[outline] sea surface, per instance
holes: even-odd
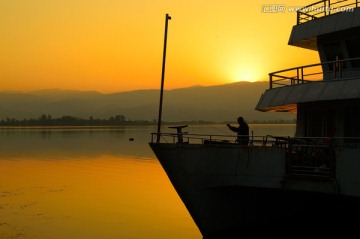
[[[156,131],[156,127],[84,128],[37,127],[33,128],[0,128],[0,239],[16,238],[25,239],[159,239],[202,239],[201,234],[178,196],[148,145],[151,138],[150,133]],[[283,136],[294,135],[296,125],[250,125],[250,130],[253,135],[276,135]],[[224,125],[210,125],[205,126],[190,126],[186,129],[189,133],[232,134]],[[163,131],[173,132],[165,127]]]

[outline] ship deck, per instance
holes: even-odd
[[[256,150],[262,148],[276,148],[284,151],[285,157],[285,161],[286,175],[292,177],[296,177],[331,180],[336,178],[337,159],[335,151],[347,149],[360,149],[360,137],[302,137],[280,136],[271,135],[259,136],[251,135],[249,138],[249,144],[245,146],[237,143],[236,140],[237,136],[231,135],[217,135],[191,134],[181,131],[176,133],[161,133],[159,138],[163,141],[158,144],[168,145],[173,148],[182,148],[187,149],[203,147],[240,148]],[[151,139],[151,144],[157,144],[158,133],[153,133]],[[171,128],[177,128],[176,126]]]

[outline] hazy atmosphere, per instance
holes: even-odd
[[[109,93],[143,89],[158,89],[160,84],[165,15],[168,12],[172,18],[169,23],[166,78],[165,88],[170,89],[199,85],[216,85],[241,81],[251,81],[266,80],[269,72],[296,66],[318,62],[317,52],[286,46],[292,26],[296,24],[296,14],[290,7],[299,7],[300,1],[271,1],[272,5],[285,5],[286,9],[281,12],[268,12],[270,3],[262,0],[247,2],[232,0],[211,2],[203,0],[195,1],[165,1],[155,0],[151,1],[139,0],[132,1],[106,0],[102,1],[92,0],[2,0],[0,4],[0,27],[1,31],[0,44],[0,90],[25,91],[48,89],[59,89],[93,91]],[[301,6],[311,3],[311,1],[302,1]]]
[[[26,93],[18,92],[0,92],[0,120],[19,119],[37,119],[44,114],[53,118],[65,116],[70,116],[88,119],[90,117],[94,118],[107,119],[112,116],[121,115],[125,116],[127,120],[143,120],[152,121],[157,119],[159,99],[159,90],[140,90],[128,92],[107,94],[91,91],[49,90],[43,90],[39,91],[31,91]],[[247,121],[262,121],[267,120],[290,119],[294,119],[296,114],[282,113],[261,112],[254,110],[260,96],[269,86],[268,82],[241,82],[223,85],[185,88],[164,91],[163,121],[210,121],[214,122],[235,121],[239,115],[243,115]]]

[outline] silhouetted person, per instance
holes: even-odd
[[[236,132],[237,132],[237,142],[242,145],[248,145],[249,141],[249,127],[247,123],[245,122],[243,117],[238,117],[237,121],[239,125],[238,127],[231,126],[230,124],[227,124],[228,128],[233,131]]]

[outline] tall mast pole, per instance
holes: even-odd
[[[164,84],[165,70],[166,54],[167,38],[168,24],[168,20],[171,20],[171,18],[168,13],[167,15],[166,13],[165,28],[164,44],[163,55],[162,70],[161,85],[160,94],[159,113],[158,118],[157,137],[157,143],[161,142],[160,141],[161,125],[162,112],[163,94]]]

